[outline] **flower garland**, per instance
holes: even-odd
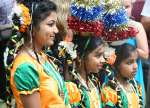
[[[126,39],[130,37],[133,38],[131,37],[135,37],[138,32],[138,30],[132,27],[128,27],[128,28],[120,30],[115,29],[111,30],[113,29],[107,30],[105,29],[103,32],[103,39],[109,42],[115,41],[122,40]]]
[[[127,14],[124,8],[120,8],[122,9],[119,9],[115,11],[106,13],[103,18],[104,24],[106,29],[111,29],[119,27],[119,28],[122,27],[120,28],[125,27],[126,27],[128,23],[128,21],[129,19]]]
[[[91,6],[87,6],[83,4],[76,3],[72,3],[71,6],[71,12],[72,16],[78,17],[81,21],[91,21],[96,20],[96,19],[101,17],[101,12],[102,14],[104,10],[102,9],[105,9],[101,6],[97,5],[96,4],[90,7]]]
[[[122,0],[112,1],[114,0],[106,0],[105,3],[105,8],[106,12],[103,17],[104,27],[105,27],[103,33],[102,32],[103,36],[102,34],[104,40],[109,41],[109,42],[122,40],[127,39],[130,37],[135,37],[138,32],[135,28],[131,27],[128,25],[129,19],[129,18],[126,12],[124,7],[123,6]]]
[[[23,45],[24,41],[22,37],[24,37],[20,34],[23,33],[27,30],[27,29],[30,24],[31,20],[30,14],[29,13],[29,9],[25,6],[22,4],[16,4],[14,8],[13,7],[12,12],[10,17],[12,20],[13,26],[12,31],[12,35],[8,41],[6,48],[4,52],[4,65],[7,72],[6,74],[8,86],[7,87],[7,104],[11,105],[11,100],[13,96],[10,86],[8,82],[11,82],[9,81],[10,79],[10,70],[12,65],[12,61],[13,61],[18,51],[21,47]]]
[[[29,10],[25,5],[21,4],[17,4],[13,9],[12,14],[12,21],[14,25],[13,28],[13,32],[11,37],[9,41],[6,49],[4,53],[4,61],[5,67],[9,70],[11,66],[13,60],[16,54],[19,49],[23,44],[24,43],[24,39],[21,37],[23,37],[21,33],[25,33],[31,22],[31,18],[30,15]]]
[[[112,106],[110,107],[124,108],[128,107],[128,100],[126,94],[122,89],[120,86],[120,85],[117,80],[118,79],[113,79],[115,80],[111,80],[107,83],[107,87],[108,85],[111,89],[110,88],[107,94],[107,89],[102,89],[106,91],[102,91],[105,93],[103,94],[102,93],[102,98],[103,102],[105,102],[107,107],[108,107]],[[142,100],[142,96],[139,94],[140,90],[138,87],[138,85],[135,81],[134,79],[132,80],[130,80],[129,83],[133,85],[134,88],[132,89],[135,89],[135,92],[140,100],[139,101],[139,108],[142,108],[143,105]],[[116,93],[117,92],[116,96],[117,94],[117,102],[112,101],[112,103],[108,104],[108,102],[107,104],[105,98],[104,100],[104,95],[106,96],[107,95],[112,92],[113,94],[115,89]],[[110,98],[110,94],[109,96],[109,100],[111,98],[111,100],[115,100],[111,97]]]
[[[83,107],[90,108],[91,106],[91,102],[95,102],[93,104],[94,106],[92,107],[96,108],[100,108],[102,107],[101,102],[100,94],[99,93],[99,88],[100,90],[99,85],[100,84],[97,78],[94,78],[97,76],[92,75],[94,74],[88,75],[88,86],[86,82],[83,78],[82,78],[80,74],[74,71],[71,72],[71,73],[74,79],[75,80],[73,80],[76,85],[77,83],[77,86],[81,93],[81,100],[76,107],[72,107],[74,108],[79,107]],[[96,83],[96,87],[95,85]]]
[[[104,12],[104,8],[100,1],[98,0],[73,0],[73,1],[70,8],[71,12],[71,16],[68,17],[68,24],[69,28],[73,29],[74,30],[77,32],[90,32],[95,34],[95,36],[100,36],[102,33],[104,26],[103,28],[103,24],[101,20]]]
[[[71,16],[69,17],[68,18],[68,25],[70,28],[71,29],[72,29],[79,32],[91,32],[95,33],[95,36],[101,36],[102,32],[104,28],[103,23],[100,21],[90,21],[92,22],[84,21],[80,21],[78,18]]]

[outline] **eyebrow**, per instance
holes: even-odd
[[[48,21],[47,22],[47,23],[56,22],[55,20],[50,20]]]
[[[100,54],[104,52],[105,51],[101,49],[103,48],[100,48],[96,50],[95,53],[99,53]]]

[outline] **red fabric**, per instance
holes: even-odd
[[[134,20],[139,21],[140,21],[141,15],[141,14],[143,7],[145,1],[143,0],[135,0],[137,1],[133,4],[132,15],[134,19]]]

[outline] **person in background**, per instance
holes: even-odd
[[[145,2],[141,15],[142,15],[141,19],[141,23],[143,24],[145,30],[146,30],[148,38],[149,50],[150,48],[150,12],[149,11],[150,9],[149,4],[150,6],[150,1],[149,0],[145,0]],[[150,59],[146,62],[147,66],[144,66],[148,68],[146,68],[147,70],[147,74],[145,75],[149,76],[147,78],[147,96],[146,94],[147,98],[146,107],[147,108],[150,106],[150,91],[149,93],[150,85],[150,81],[148,80],[150,77]],[[149,54],[150,56],[150,51]]]
[[[150,1],[149,0],[145,0],[145,2],[141,15],[142,15],[141,22],[143,25],[146,31],[150,31],[150,14],[149,9]]]
[[[55,34],[59,32],[56,26],[57,16],[57,6],[52,2],[48,0],[44,0],[44,1],[37,2],[33,2],[31,6],[31,12],[32,18],[31,23],[31,27],[29,31],[25,37],[25,41],[24,45],[18,53],[16,57],[13,62],[13,65],[11,69],[11,76],[10,81],[12,90],[17,104],[17,108],[68,108],[69,106],[69,102],[67,90],[63,79],[59,73],[56,66],[51,58],[48,57],[44,52],[44,48],[47,46],[51,46],[54,44]]]
[[[4,52],[6,48],[7,44],[8,41],[12,33],[12,22],[10,17],[12,12],[13,7],[15,6],[16,2],[15,0],[1,0],[0,7],[0,103],[0,107],[6,108],[3,106],[1,106],[2,104],[2,103],[6,102],[8,98],[7,98],[6,94],[7,90],[6,89],[8,85],[9,87],[9,84],[7,84],[6,73],[7,73],[4,65]]]
[[[109,83],[105,83],[101,91],[102,95],[101,94],[103,105],[103,107],[108,108],[115,108],[113,107],[120,108],[141,108],[143,107],[142,96],[142,92],[141,87],[138,83],[134,78],[136,74],[138,68],[137,67],[137,63],[136,61],[138,57],[138,53],[135,47],[126,43],[125,44],[118,46],[116,46],[116,60],[114,64],[115,76],[114,80],[111,80],[107,82]]]
[[[57,21],[56,23],[59,31],[56,36],[55,43],[51,48],[52,49],[50,49],[52,53],[50,53],[48,52],[49,55],[52,55],[60,61],[61,65],[59,66],[63,73],[62,74],[65,80],[68,79],[68,59],[72,59],[71,58],[65,55],[66,56],[62,56],[63,53],[67,53],[65,51],[67,50],[62,50],[60,49],[65,49],[70,47],[71,46],[73,47],[74,45],[72,41],[73,39],[73,33],[71,29],[69,29],[67,21],[67,19],[70,14],[70,9],[69,11],[71,2],[70,0],[56,0],[54,1],[58,7],[58,13],[57,11],[58,18],[57,16]],[[62,43],[66,45],[64,47],[62,44]],[[66,49],[69,50],[71,49]]]

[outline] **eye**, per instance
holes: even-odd
[[[127,64],[130,65],[133,63],[130,61],[128,61]]]
[[[104,54],[100,53],[97,53],[95,56],[98,58],[99,58]]]
[[[127,61],[127,64],[130,65],[136,62],[136,60],[131,60]]]
[[[51,27],[55,24],[53,23],[49,23],[48,26]]]
[[[131,6],[125,6],[126,10],[127,9]]]

